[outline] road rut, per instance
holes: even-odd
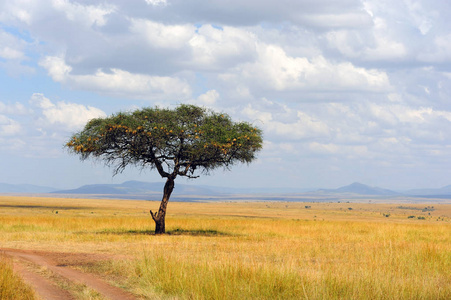
[[[83,260],[87,260],[96,261],[100,259],[98,254],[90,254],[61,253],[38,251],[3,248],[0,252],[15,259],[14,266],[16,272],[21,275],[24,280],[31,286],[41,298],[50,300],[57,299],[74,299],[67,291],[60,288],[53,283],[48,279],[38,274],[27,269],[24,262],[29,262],[36,265],[44,267],[56,274],[72,282],[79,284],[83,284],[95,290],[107,298],[113,300],[128,300],[137,299],[134,295],[119,288],[109,284],[102,279],[94,275],[85,273],[69,267],[71,262]]]

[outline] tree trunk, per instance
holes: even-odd
[[[164,187],[164,191],[163,196],[158,213],[153,213],[151,210],[150,213],[152,217],[155,222],[155,234],[164,234],[165,232],[165,216],[168,202],[172,192],[174,188],[174,178],[168,177]]]

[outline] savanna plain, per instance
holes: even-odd
[[[451,299],[451,204],[393,203],[367,203],[267,202],[169,202],[166,224],[167,235],[153,235],[154,224],[148,210],[158,208],[159,203],[150,201],[77,199],[0,196],[0,299],[38,299],[38,295],[25,283],[16,271],[17,258],[7,255],[8,249],[53,255],[65,261],[61,265],[95,276],[131,294],[138,299]],[[104,295],[85,285],[71,282],[52,274],[52,270],[29,262],[21,266],[63,289],[75,299],[108,299]]]

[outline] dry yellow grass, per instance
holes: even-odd
[[[12,263],[11,259],[4,256],[0,254],[0,300],[15,300],[19,299],[28,300],[32,300],[37,299],[32,289],[26,285],[20,277],[13,273]]]
[[[131,260],[112,261],[89,267],[90,271],[101,273],[114,279],[127,278],[126,287],[136,293],[149,298],[216,299],[300,299],[451,299],[451,204],[295,203],[238,202],[234,203],[169,203],[167,222],[168,235],[152,236],[153,222],[147,210],[157,208],[159,203],[146,201],[0,197],[0,242],[2,247],[79,252],[97,252],[129,255]]]

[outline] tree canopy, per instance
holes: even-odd
[[[144,168],[156,169],[162,178],[166,178],[169,183],[164,192],[168,200],[174,184],[174,180],[178,175],[196,179],[201,174],[208,174],[211,170],[221,167],[228,168],[237,163],[249,163],[256,158],[256,154],[262,147],[262,130],[246,122],[233,122],[227,114],[219,113],[202,107],[182,104],[173,109],[155,107],[139,109],[133,112],[123,112],[104,118],[96,118],[88,122],[82,131],[74,134],[65,145],[72,152],[79,155],[82,160],[91,158],[101,159],[109,166],[114,167],[114,173],[122,172],[127,166],[132,165]],[[151,212],[153,219],[158,215]]]

